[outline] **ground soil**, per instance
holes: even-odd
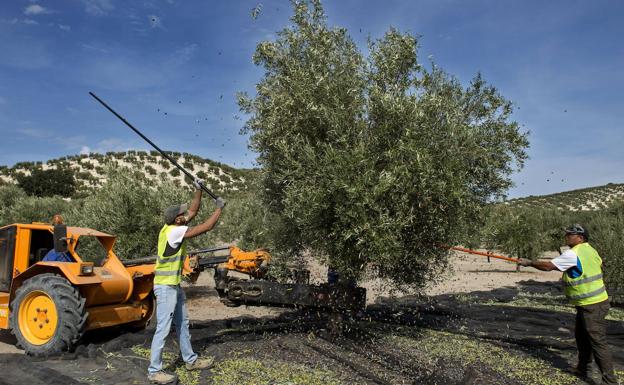
[[[220,303],[209,274],[203,274],[197,284],[186,288],[193,345],[196,351],[216,358],[215,369],[189,373],[183,369],[173,339],[168,345],[167,366],[178,373],[183,384],[465,384],[583,384],[565,371],[575,359],[574,310],[564,305],[556,272],[546,273],[524,268],[517,272],[515,265],[501,261],[457,254],[446,278],[420,295],[391,295],[380,282],[368,282],[368,307],[352,319],[339,321],[322,312],[258,307],[227,308]],[[45,359],[26,356],[13,345],[16,340],[7,332],[0,330],[0,384],[146,384],[147,357],[153,329],[149,328],[140,332],[130,332],[121,328],[88,334],[75,352]],[[618,371],[624,370],[624,321],[617,318],[608,322],[608,335]],[[312,266],[312,278],[320,281],[325,273],[321,266]]]

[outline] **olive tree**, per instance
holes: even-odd
[[[107,172],[107,181],[92,194],[79,201],[75,201],[66,216],[66,223],[75,226],[89,227],[118,236],[114,249],[121,259],[129,259],[156,254],[158,234],[164,223],[163,214],[165,208],[177,204],[190,202],[193,195],[190,187],[177,187],[171,180],[163,179],[156,183],[144,177],[139,176],[134,172],[126,168],[108,167]],[[208,246],[213,244],[213,233],[207,235],[193,238],[189,245],[190,249],[197,245]],[[211,199],[204,199],[202,207],[195,222],[205,219],[214,208]]]
[[[376,276],[415,286],[422,284],[446,261],[447,253],[437,245],[457,241],[478,217],[485,203],[502,195],[511,184],[510,173],[521,166],[526,157],[527,137],[511,119],[512,104],[478,74],[466,87],[432,63],[423,67],[418,56],[418,37],[392,29],[378,40],[370,41],[367,54],[362,53],[344,28],[329,27],[320,0],[293,2],[292,24],[279,32],[275,40],[259,42],[253,58],[255,64],[264,67],[264,75],[257,85],[255,95],[239,94],[239,106],[249,117],[242,132],[250,134],[250,146],[257,152],[262,174],[262,188],[258,190],[267,208],[277,219],[281,231],[274,231],[275,254],[287,257],[299,256],[306,250],[350,278],[359,279],[368,266]]]
[[[29,196],[21,189],[14,185],[0,186],[0,227],[12,223],[24,223],[39,222],[50,223],[54,215],[65,212],[69,207],[70,203],[59,196],[49,197],[43,197]]]
[[[498,249],[513,257],[536,259],[545,251],[558,251],[563,244],[563,233],[562,228],[566,225],[567,213],[558,209],[550,209],[538,207],[510,207],[503,204],[495,205],[490,211],[487,222],[483,229],[482,239],[488,249]]]
[[[76,189],[76,183],[73,170],[68,168],[54,168],[45,170],[38,168],[31,169],[30,175],[26,175],[21,173],[16,173],[16,179],[18,184],[28,195],[40,197],[49,197],[54,196],[71,197],[74,193]]]
[[[589,242],[598,252],[603,260],[608,292],[612,300],[622,303],[624,297],[624,245],[621,241],[621,230],[624,225],[624,203],[618,201],[606,208],[592,211],[573,211],[556,208],[545,208],[535,205],[528,207],[515,207],[511,205],[500,204],[493,207],[481,234],[483,243],[488,247],[497,249],[514,257],[537,258],[545,251],[561,251],[561,247],[565,245],[564,228],[574,223],[579,223],[586,227],[590,233]]]
[[[106,170],[107,181],[91,194],[76,202],[66,217],[66,223],[73,226],[89,227],[118,236],[115,247],[117,254],[122,258],[139,257],[149,255],[155,250],[156,238],[162,221],[158,223],[160,206],[157,197],[157,190],[141,179],[137,179],[131,170],[109,166]]]

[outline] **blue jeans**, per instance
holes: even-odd
[[[170,331],[172,320],[175,325],[182,357],[186,363],[192,363],[197,359],[197,355],[193,350],[191,345],[189,329],[189,321],[185,302],[186,298],[182,288],[178,285],[174,286],[168,285],[154,285],[153,291],[156,297],[157,306],[156,311],[157,324],[156,329],[151,346],[151,354],[150,365],[148,369],[148,373],[154,373],[162,370],[162,354],[165,344],[166,339]]]

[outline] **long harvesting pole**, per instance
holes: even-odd
[[[166,158],[175,166],[187,176],[193,180],[197,179],[179,164],[174,159],[161,149],[154,143],[131,124],[122,116],[115,111],[102,100],[92,92],[88,93],[101,104],[130,128],[155,149],[164,157]],[[202,184],[200,184],[202,190],[209,194],[212,199],[216,200],[218,197],[209,190]]]
[[[442,247],[453,250],[464,252],[471,254],[479,255],[494,258],[505,260],[511,262],[518,263],[519,259],[507,257],[505,256],[493,254],[489,252],[481,252],[465,248],[454,246],[453,247],[444,245]]]

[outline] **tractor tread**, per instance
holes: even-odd
[[[10,323],[12,333],[16,336],[18,346],[24,349],[27,354],[37,356],[47,356],[61,353],[65,351],[71,351],[84,334],[84,328],[88,315],[86,311],[85,300],[70,282],[57,274],[45,273],[29,279],[17,290],[14,300],[11,302]],[[57,307],[58,322],[55,334],[48,342],[42,345],[35,345],[28,342],[19,329],[18,310],[21,303],[27,294],[35,290],[42,291],[49,295]]]

